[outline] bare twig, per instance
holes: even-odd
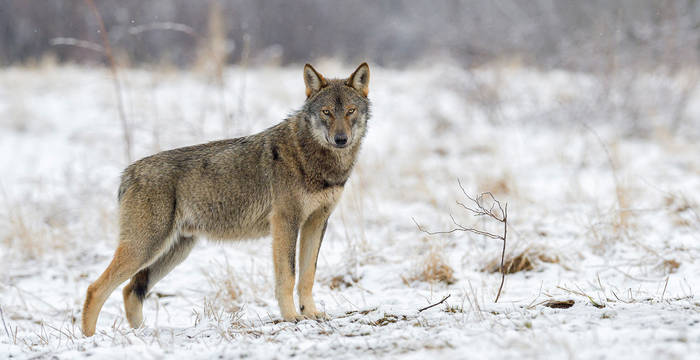
[[[474,198],[469,195],[462,185],[460,180],[457,179],[459,187],[464,195],[476,205],[476,207],[470,207],[459,201],[456,202],[461,207],[470,212],[475,216],[487,216],[503,224],[503,234],[499,235],[477,229],[464,226],[456,221],[450,213],[450,218],[456,227],[447,231],[440,231],[432,232],[425,229],[413,219],[412,219],[420,231],[430,235],[443,234],[447,234],[459,231],[472,233],[494,239],[501,240],[503,243],[500,266],[501,280],[495,301],[496,303],[500,297],[504,284],[506,271],[504,264],[508,225],[508,203],[503,204],[489,192],[485,192]],[[491,203],[487,210],[484,204],[487,201]]]
[[[670,279],[670,275],[668,275],[666,279],[665,283],[661,297],[661,301],[663,302],[664,297],[667,287],[669,279]]]
[[[583,128],[593,134],[593,135],[604,151],[611,170],[614,184],[617,203],[617,219],[623,230],[626,226],[628,213],[620,211],[627,207],[622,186],[621,186],[618,174],[618,167],[611,154],[608,147],[599,134],[590,126],[586,122],[581,122]]]
[[[187,25],[179,23],[171,22],[153,22],[147,24],[132,26],[128,29],[129,34],[134,35],[149,31],[158,30],[176,31],[179,32],[184,33],[198,40],[199,36],[193,28]]]
[[[104,47],[99,44],[92,42],[78,39],[74,38],[64,37],[58,37],[50,39],[49,44],[53,46],[73,46],[81,48],[87,49],[101,53],[104,53]]]
[[[0,307],[0,317],[2,320],[3,325],[6,333],[8,337],[8,342],[11,338],[11,336],[9,331],[8,330],[6,323],[5,324],[4,314],[2,310],[2,307]]]
[[[530,309],[534,308],[535,301],[539,298],[542,292],[542,289],[543,283],[541,280],[541,282],[537,296],[532,300],[528,306],[526,306],[526,309]],[[538,305],[542,303],[544,303],[543,302],[536,304]]]
[[[438,302],[430,305],[426,307],[422,308],[418,310],[419,313],[441,304],[448,299],[451,295],[452,294],[448,294],[448,295]]]
[[[116,95],[118,111],[121,123],[123,135],[123,139],[125,144],[125,154],[127,162],[131,162],[132,158],[132,144],[130,129],[127,120],[122,97],[121,85],[118,76],[117,67],[113,55],[106,29],[100,13],[93,0],[84,0],[86,4],[90,7],[96,18],[100,28],[100,32],[103,44],[103,50],[106,57],[109,61],[110,67],[113,77],[113,82]]]

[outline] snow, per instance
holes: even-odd
[[[700,123],[700,91],[696,88],[684,112],[685,119],[678,135],[669,134],[670,115],[675,109],[679,78],[663,73],[623,74],[607,83],[595,75],[496,65],[468,71],[446,64],[398,70],[373,67],[370,87],[373,115],[358,165],[331,220],[321,249],[314,292],[317,303],[332,319],[326,322],[281,323],[273,291],[270,239],[225,243],[201,241],[187,260],[156,286],[144,303],[145,326],[134,331],[126,325],[120,291],[115,291],[103,307],[95,337],[83,338],[78,325],[86,288],[105,268],[116,245],[116,193],[120,172],[127,165],[111,75],[106,69],[71,66],[0,68],[0,303],[4,323],[0,331],[0,357],[5,358],[232,358],[427,358],[571,358],[660,359],[695,358],[700,352],[700,302],[695,294],[700,285]],[[183,72],[159,68],[120,70],[126,114],[133,132],[135,159],[161,150],[262,131],[302,105],[304,94],[300,66],[281,68],[228,68],[222,86],[202,71]],[[501,275],[481,270],[500,257],[501,242],[467,233],[430,236],[417,230],[414,220],[430,231],[452,229],[451,213],[463,225],[496,232],[501,228],[465,212],[455,201],[468,201],[460,191],[457,178],[472,196],[487,190],[509,207],[508,258],[528,249],[555,259],[555,263],[535,262],[533,270],[508,274],[500,301],[494,303]],[[429,254],[440,254],[454,271],[454,284],[415,280]],[[349,74],[352,68],[326,62],[316,68],[327,74]],[[545,300],[575,300],[568,310],[545,307]],[[444,304],[417,312],[450,294]]]

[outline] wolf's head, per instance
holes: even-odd
[[[365,133],[367,120],[369,116],[369,101],[367,97],[369,89],[369,66],[364,62],[346,79],[326,79],[310,65],[306,64],[304,68],[304,77],[307,99],[303,108],[313,136],[322,145],[336,149],[348,148],[359,142]]]

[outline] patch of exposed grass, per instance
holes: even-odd
[[[441,249],[433,247],[419,264],[414,274],[407,278],[404,278],[404,283],[409,283],[413,281],[419,281],[431,283],[443,283],[449,285],[454,284],[456,281],[453,268],[447,263]]]
[[[477,179],[477,189],[486,189],[495,195],[499,195],[503,196],[508,195],[515,195],[518,193],[516,184],[515,179],[509,172],[505,172],[498,176],[487,176],[481,177]]]
[[[368,318],[366,317],[357,318],[349,320],[352,322],[355,322],[376,327],[383,327],[401,321],[405,321],[409,320],[408,316],[404,315],[400,315],[385,313],[382,317],[374,321],[366,319]]]
[[[665,274],[671,274],[676,272],[680,266],[681,264],[677,260],[673,259],[664,259],[658,267],[662,269]]]
[[[349,274],[343,275],[338,275],[331,278],[328,284],[329,288],[332,290],[340,289],[344,289],[350,287],[357,283],[360,279]]]
[[[673,221],[674,225],[681,227],[688,227],[692,225],[700,225],[700,216],[696,209],[697,205],[690,201],[685,196],[672,194],[668,194],[664,199],[664,204],[668,211]]]
[[[538,269],[540,265],[544,263],[561,264],[561,257],[550,250],[542,246],[528,246],[522,251],[506,257],[504,263],[505,273],[510,274],[525,271],[533,271]],[[494,273],[500,272],[500,257],[495,258],[482,268],[482,271]]]

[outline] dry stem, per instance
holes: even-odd
[[[448,295],[438,302],[425,307],[418,310],[419,313],[426,310],[441,304],[448,299],[451,295],[452,294],[448,294]]]
[[[0,317],[2,320],[3,325],[6,333],[8,337],[8,342],[11,338],[9,331],[8,331],[6,323],[5,324],[4,314],[2,310],[2,307],[0,307]]]
[[[127,162],[131,163],[132,157],[131,134],[127,120],[122,97],[121,85],[119,81],[116,63],[113,56],[109,40],[102,17],[93,0],[85,0],[86,4],[90,7],[96,18],[99,25],[105,55],[109,61],[110,67],[113,77],[113,82],[117,99],[118,111],[122,127],[123,137],[125,145],[125,154]]]

